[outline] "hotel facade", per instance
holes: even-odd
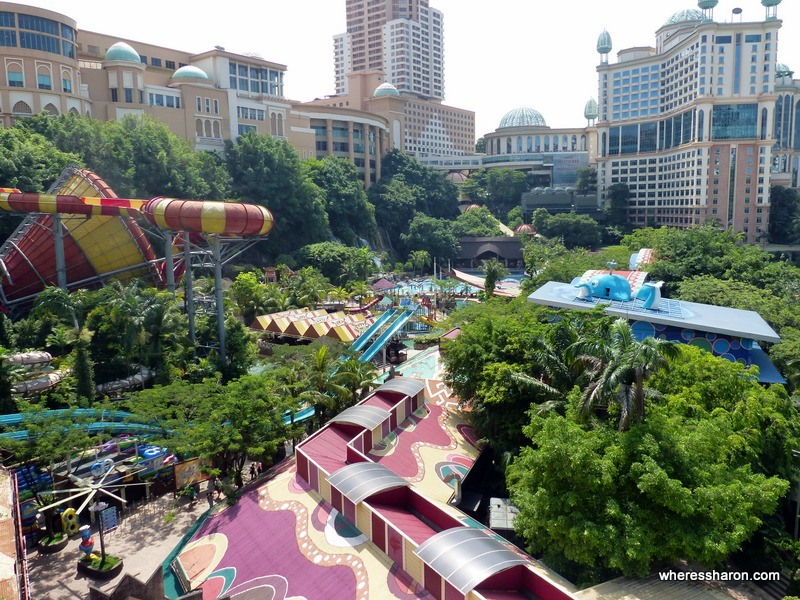
[[[602,202],[611,186],[622,182],[630,187],[629,218],[634,225],[656,224],[679,227],[698,225],[713,220],[744,234],[750,243],[767,240],[770,185],[796,186],[800,140],[800,82],[792,79],[792,72],[778,60],[780,21],[777,17],[778,0],[762,0],[764,20],[716,22],[713,13],[717,0],[699,0],[697,9],[677,12],[657,31],[655,47],[635,47],[620,51],[614,64],[607,60],[612,48],[609,32],[602,32],[596,47],[602,58],[598,69],[598,99],[597,143],[598,201]]]

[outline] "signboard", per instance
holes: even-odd
[[[100,518],[102,522],[103,531],[108,532],[112,531],[118,527],[118,516],[116,507],[112,506],[107,508],[100,512]]]
[[[195,458],[180,462],[174,464],[175,489],[179,490],[191,485],[198,483],[208,478],[208,476],[202,473],[202,467],[205,466],[205,462],[199,458]]]

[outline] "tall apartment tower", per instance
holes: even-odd
[[[764,241],[769,217],[769,184],[796,184],[794,149],[800,142],[800,134],[791,119],[800,115],[796,110],[797,90],[787,67],[777,62],[778,40],[781,23],[776,13],[780,0],[760,0],[767,13],[764,19],[741,19],[742,9],[735,9],[731,21],[714,21],[713,12],[718,0],[698,0],[698,9],[677,12],[657,31],[655,47],[634,47],[618,52],[615,64],[607,60],[612,47],[610,35],[604,31],[598,41],[599,106],[597,167],[599,200],[604,200],[609,187],[620,182],[630,188],[629,216],[632,223],[687,227],[711,220],[745,234],[749,242]]]
[[[394,85],[399,92],[411,94],[425,100],[440,100],[444,99],[443,52],[443,15],[440,11],[430,8],[428,0],[346,0],[346,14],[347,32],[334,36],[336,95],[348,93],[348,73],[371,70],[383,71],[386,80]]]

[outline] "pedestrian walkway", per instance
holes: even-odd
[[[37,600],[87,599],[91,584],[109,594],[126,573],[145,581],[160,567],[163,560],[209,507],[205,499],[205,485],[202,494],[193,505],[185,497],[175,501],[170,494],[131,509],[122,519],[119,528],[104,534],[106,553],[123,558],[124,564],[122,573],[110,581],[102,582],[87,577],[77,572],[77,560],[83,556],[78,547],[80,540],[79,536],[70,540],[66,548],[55,554],[41,554],[34,548],[28,555],[28,562],[31,587],[31,597]],[[95,553],[99,552],[99,537],[95,527],[93,533],[95,544]]]

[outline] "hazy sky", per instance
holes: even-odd
[[[583,126],[583,108],[589,97],[597,98],[597,38],[604,28],[611,34],[614,48],[609,61],[616,62],[616,51],[635,46],[655,46],[655,32],[676,11],[698,7],[696,0],[553,0],[430,0],[430,4],[444,13],[445,104],[475,111],[477,137],[494,130],[505,113],[523,105],[539,110],[550,127]],[[104,0],[30,0],[26,4],[53,10],[77,20],[78,28],[197,53],[221,46],[236,53],[255,52],[268,60],[287,65],[285,95],[292,100],[305,101],[334,93],[333,36],[345,31],[345,0],[268,0],[260,2],[227,1],[211,3],[182,0],[140,0],[126,4]],[[780,33],[778,59],[800,74],[800,0],[785,0],[778,7],[778,16],[784,23]],[[759,0],[720,0],[713,15],[716,21],[732,21],[734,7],[743,9],[736,21],[763,21],[766,11]]]

